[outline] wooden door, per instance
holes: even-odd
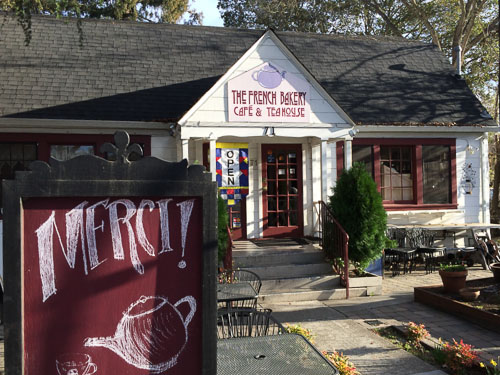
[[[277,144],[273,145],[262,145],[262,163],[263,169],[262,174],[263,178],[262,185],[263,191],[264,237],[303,237],[303,229],[302,190],[302,152],[300,144]]]

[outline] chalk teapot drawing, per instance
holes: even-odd
[[[114,352],[131,365],[137,368],[149,370],[151,374],[159,374],[176,365],[178,357],[188,342],[188,333],[187,328],[196,311],[196,300],[191,296],[187,296],[181,299],[174,304],[169,303],[166,297],[160,296],[142,296],[129,306],[117,326],[114,336],[108,337],[87,338],[83,344],[88,347],[104,347]],[[190,310],[185,319],[176,307],[185,302],[189,304]]]
[[[252,78],[256,81],[264,88],[273,89],[279,86],[286,75],[286,71],[280,72],[276,67],[269,63],[265,65],[258,71],[253,72]]]

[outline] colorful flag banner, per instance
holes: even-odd
[[[216,165],[217,181],[220,194],[223,199],[227,200],[229,205],[233,205],[248,194],[248,143],[216,143]]]

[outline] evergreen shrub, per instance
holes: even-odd
[[[228,240],[227,226],[229,221],[229,218],[227,210],[227,204],[225,200],[218,196],[218,260],[219,264],[222,262],[225,256],[227,248]]]
[[[387,215],[382,203],[382,198],[372,177],[368,173],[362,163],[357,163],[349,170],[344,170],[337,183],[329,200],[329,204],[335,217],[342,226],[349,236],[349,260],[355,266],[357,270],[363,272],[372,261],[380,257],[385,246],[386,240]]]

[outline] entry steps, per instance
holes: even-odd
[[[331,265],[325,261],[323,253],[318,245],[306,240],[284,239],[271,239],[273,240],[234,241],[233,256],[234,268],[248,269],[259,275],[262,281],[262,287],[260,291],[259,302],[272,303],[335,299],[345,299],[345,288],[340,285],[340,277],[334,274]]]

